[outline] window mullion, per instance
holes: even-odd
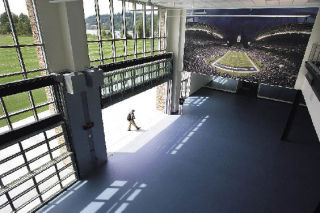
[[[162,50],[166,50],[167,48],[167,9],[165,9],[164,16],[165,16],[164,19],[164,49]]]
[[[133,18],[133,30],[134,46],[134,53],[136,59],[137,57],[137,30],[136,23],[137,25],[136,20],[136,4],[134,1],[133,6],[133,11],[134,9]]]
[[[145,51],[146,53],[146,6],[145,4],[141,5],[143,6],[143,56],[146,56]]]
[[[111,21],[111,26],[112,36],[113,42],[112,40],[113,52],[113,62],[116,62],[116,50],[115,39],[114,41],[115,37],[114,21],[114,15],[113,0],[109,0],[110,17]]]
[[[125,55],[124,59],[126,60],[127,59],[126,55],[127,57],[127,35],[126,20],[126,3],[125,5],[126,1],[124,0],[122,0],[122,14],[123,30],[123,38],[126,39],[122,42],[124,42],[124,55]]]
[[[151,54],[153,57],[154,53],[154,6],[152,6],[151,9]]]
[[[97,31],[98,35],[99,49],[100,60],[100,64],[103,64],[104,63],[103,58],[104,58],[103,55],[102,41],[100,40],[102,40],[101,33],[101,28],[100,15],[99,4],[98,0],[94,0],[95,4],[96,19],[97,23]]]
[[[12,15],[10,9],[8,2],[8,0],[3,0],[5,8],[9,22],[13,38],[14,42],[16,46],[16,49],[21,68],[23,73],[24,79],[27,79],[27,75],[25,65],[22,56],[21,50],[19,44],[18,38],[17,35],[13,21]]]
[[[160,8],[158,8],[158,50],[161,51],[161,44],[162,40],[161,38],[162,32],[161,27],[162,13],[162,9]]]

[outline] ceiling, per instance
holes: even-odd
[[[171,8],[194,9],[228,9],[251,8],[285,8],[296,7],[294,8],[303,7],[320,7],[320,0],[173,0],[175,1],[169,0],[141,0],[144,2],[151,2],[153,4],[157,5]]]

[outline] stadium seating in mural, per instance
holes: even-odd
[[[240,18],[221,18],[211,17],[211,18],[187,20],[184,62],[184,71],[195,72],[215,76],[219,76],[258,83],[262,83],[286,87],[293,87],[295,83],[304,55],[305,50],[312,30],[314,20],[298,19],[289,19],[277,18],[281,21],[273,21],[277,19],[266,21],[266,18],[245,18],[246,26],[250,27],[250,30],[246,30],[243,26],[226,24],[221,24],[224,19],[232,19],[228,23],[241,22]]]

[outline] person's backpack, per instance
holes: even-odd
[[[127,116],[127,120],[130,121],[131,120],[131,116],[130,112]]]

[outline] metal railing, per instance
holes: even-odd
[[[104,66],[105,67],[101,67],[104,71],[104,85],[101,89],[102,103],[102,107],[104,108],[118,102],[130,97],[134,95],[147,90],[162,83],[166,82],[172,78],[172,54],[168,53],[163,55],[147,57],[130,61],[122,62]]]
[[[0,133],[0,212],[32,212],[39,208],[76,181],[78,176],[69,141],[70,140],[64,118],[63,104],[61,96],[63,95],[60,83],[56,80],[56,76],[48,76],[16,82],[0,85],[0,105],[4,113],[0,120],[6,120],[8,127],[5,131]],[[31,108],[22,110],[19,112],[9,112],[7,105],[9,104],[7,97],[27,92],[32,94],[35,90],[46,88],[47,92],[47,103],[33,104]],[[25,111],[29,111],[33,112],[33,119],[28,118],[18,121],[11,120],[13,116]],[[37,110],[40,106],[48,106],[47,111],[39,113]],[[48,95],[49,90],[52,92],[52,96]],[[21,123],[18,125],[13,125],[16,123]],[[44,113],[44,115],[39,114]]]

